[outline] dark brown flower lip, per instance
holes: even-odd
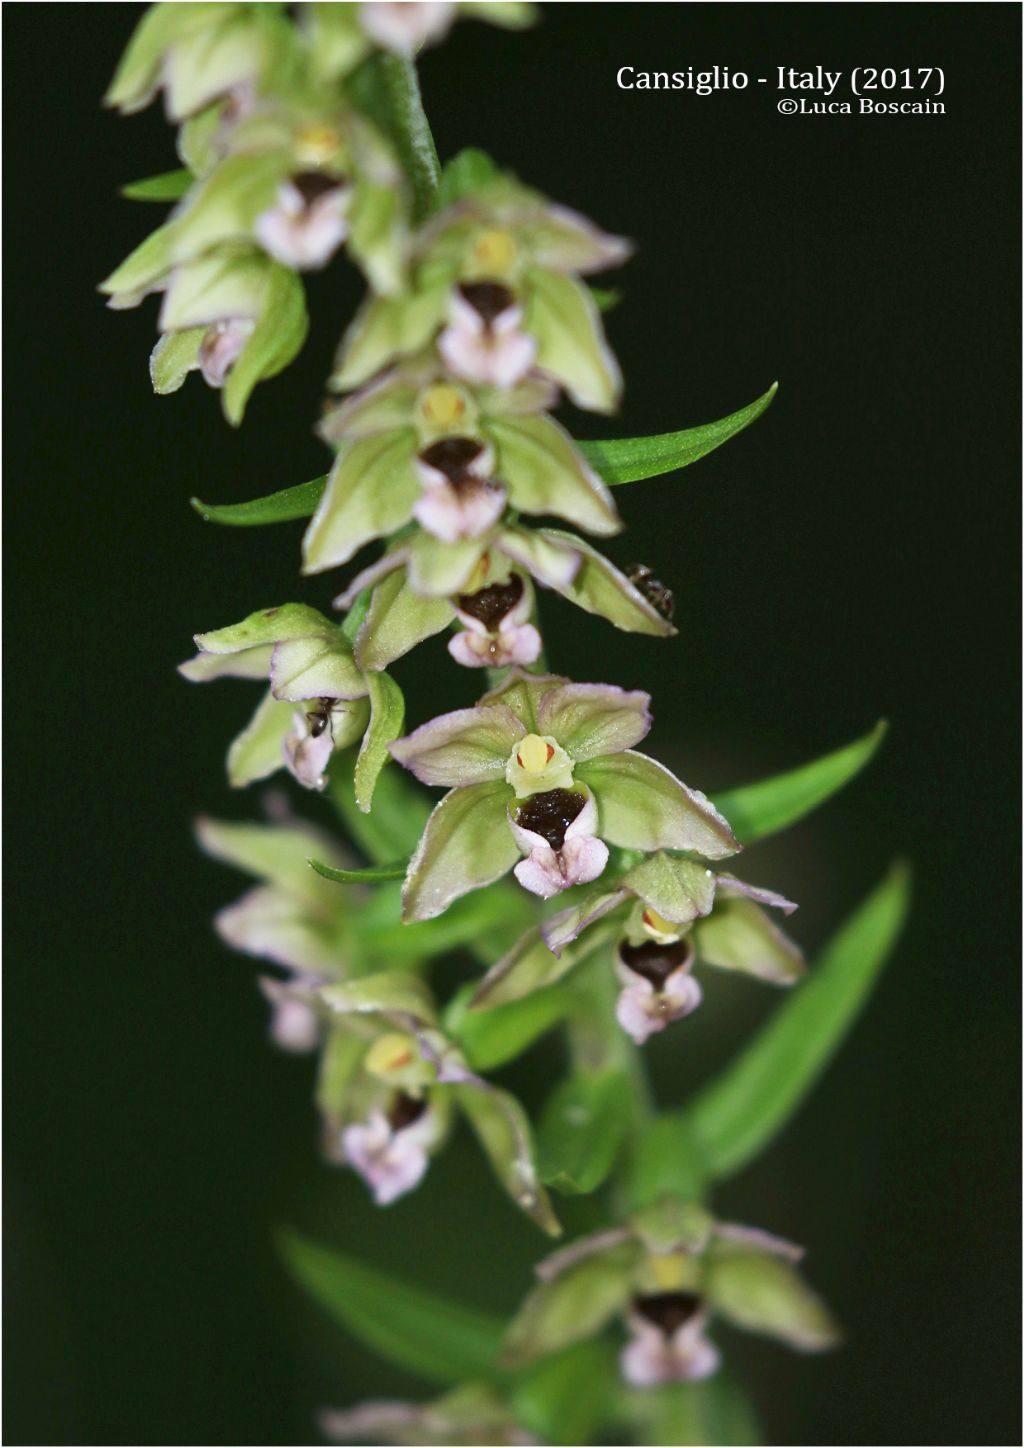
[[[543,837],[553,850],[560,850],[564,844],[566,831],[582,811],[587,801],[583,793],[562,788],[532,794],[519,805],[515,813],[515,821],[520,827]]]
[[[660,1330],[666,1338],[670,1338],[677,1330],[696,1316],[704,1308],[704,1300],[698,1293],[679,1291],[635,1296],[632,1304],[635,1312]]]
[[[427,1103],[423,1098],[411,1096],[405,1093],[398,1093],[392,1102],[387,1114],[389,1124],[395,1133],[413,1124],[422,1117],[427,1108]]]
[[[659,991],[672,973],[681,967],[691,965],[694,957],[694,948],[691,940],[685,938],[665,945],[652,940],[635,946],[624,940],[620,944],[618,953],[621,961],[630,970],[648,980]]]
[[[299,193],[306,208],[311,208],[317,200],[331,192],[342,189],[346,183],[343,179],[329,175],[321,171],[311,170],[293,175],[290,179],[291,183]]]
[[[462,284],[459,289],[462,296],[484,321],[485,325],[490,326],[503,313],[515,304],[516,299],[514,294],[509,288],[498,282],[485,280],[479,282]]]
[[[489,632],[495,632],[502,621],[523,598],[524,586],[521,576],[514,574],[506,582],[492,584],[472,594],[458,596],[457,603],[459,610],[482,623]]]
[[[453,485],[473,479],[471,469],[484,452],[484,445],[475,439],[462,436],[452,436],[439,439],[418,454],[421,461],[444,474]]]

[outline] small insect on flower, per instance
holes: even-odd
[[[661,616],[669,621],[674,617],[675,607],[675,600],[673,592],[656,578],[649,567],[641,563],[634,563],[625,568],[626,575],[642,595]]]

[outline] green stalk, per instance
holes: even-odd
[[[413,219],[417,222],[424,220],[436,207],[440,177],[440,165],[435,144],[424,110],[415,64],[410,58],[382,53],[370,58],[351,79],[349,87],[358,104],[390,138],[407,177],[413,195]]]

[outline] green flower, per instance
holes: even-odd
[[[510,387],[537,372],[559,383],[579,407],[607,413],[615,408],[622,385],[618,367],[605,341],[596,303],[579,276],[619,264],[629,255],[629,243],[601,232],[577,213],[553,204],[508,177],[495,176],[431,219],[412,241],[411,287],[396,297],[371,299],[352,323],[332,383],[339,391],[359,386],[395,360],[434,344],[451,375],[478,386]]]
[[[492,541],[505,545],[506,512],[565,516],[590,533],[612,535],[622,527],[610,494],[557,422],[542,412],[552,398],[549,386],[531,379],[512,389],[472,388],[445,380],[430,357],[405,363],[330,413],[322,428],[325,438],[341,443],[326,488],[303,542],[305,572],[318,572],[347,562],[367,543],[393,534],[415,521],[421,530],[408,541],[410,570],[417,591],[437,596],[458,591]]]
[[[738,1327],[775,1338],[801,1351],[819,1351],[835,1345],[840,1334],[832,1316],[793,1267],[803,1254],[800,1248],[760,1230],[717,1221],[699,1205],[668,1197],[634,1215],[627,1224],[575,1242],[536,1267],[540,1283],[526,1299],[507,1333],[508,1362],[521,1365],[601,1332],[615,1317],[624,1317],[632,1335],[619,1360],[624,1378],[638,1388],[708,1376],[718,1366],[719,1354],[704,1332],[715,1315]]]
[[[249,724],[230,746],[227,759],[229,782],[238,788],[286,767],[305,788],[324,789],[327,766],[334,751],[363,740],[355,768],[359,806],[368,812],[376,779],[387,758],[387,746],[401,731],[405,708],[400,690],[385,673],[364,673],[355,662],[350,642],[338,626],[306,605],[292,604],[256,612],[239,624],[196,636],[198,656],[180,666],[180,672],[191,681],[203,682],[220,677],[269,680],[271,686]]]
[[[405,920],[431,919],[461,895],[497,880],[512,868],[522,887],[545,898],[600,876],[609,858],[608,843],[632,850],[686,849],[715,860],[739,849],[728,825],[701,793],[689,789],[661,765],[630,747],[644,739],[651,725],[647,693],[513,672],[500,688],[484,696],[474,708],[440,716],[390,746],[392,755],[426,784],[451,787],[432,814],[408,869],[404,894]]]
[[[777,892],[747,884],[729,873],[712,871],[705,863],[659,850],[626,868],[620,877],[533,928],[487,973],[474,998],[475,1007],[490,1008],[521,998],[560,979],[602,942],[614,943],[614,966],[622,988],[616,1008],[619,1022],[638,1044],[697,1008],[703,996],[692,969],[698,964],[739,971],[778,986],[791,986],[805,973],[802,951],[768,916],[765,906],[789,915],[798,907]]]

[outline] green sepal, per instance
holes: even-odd
[[[603,617],[620,630],[662,637],[674,636],[677,631],[672,622],[661,615],[626,576],[587,542],[575,535],[554,529],[543,529],[534,535],[576,553],[580,559],[580,565],[571,582],[556,590],[574,604],[588,612]]]
[[[741,895],[730,895],[723,889],[718,891],[713,910],[707,917],[697,921],[694,934],[699,959],[713,966],[742,972],[777,985],[791,986],[805,974],[806,967],[801,950],[772,920],[767,911],[754,901]]]
[[[336,1321],[385,1359],[430,1381],[446,1384],[495,1379],[503,1326],[500,1318],[456,1304],[288,1230],[279,1234],[278,1247],[292,1276]]]
[[[838,1325],[825,1305],[791,1264],[769,1253],[742,1249],[723,1243],[715,1243],[707,1258],[707,1291],[715,1310],[735,1326],[763,1335],[774,1337],[799,1350],[820,1351],[836,1345],[842,1336]]]
[[[658,762],[631,749],[620,753],[588,761],[576,768],[577,777],[595,793],[598,803],[601,837],[621,847],[648,851],[671,848],[692,851],[713,860],[734,854],[738,847],[726,821],[700,792],[687,787]]]
[[[563,385],[573,402],[581,409],[610,413],[616,407],[621,389],[621,375],[614,357],[605,340],[597,307],[588,288],[574,277],[537,267],[530,269],[526,276],[526,306],[522,329],[538,341],[536,365]]]
[[[202,343],[207,330],[203,325],[195,328],[163,334],[150,355],[150,376],[154,391],[159,395],[169,395],[179,390],[189,372],[199,366],[199,356]]]
[[[470,1081],[449,1087],[466,1116],[492,1166],[498,1180],[512,1201],[548,1235],[557,1236],[562,1231],[547,1193],[537,1176],[533,1137],[525,1111],[512,1095],[487,1083]]]
[[[378,537],[388,537],[408,521],[420,490],[412,464],[416,438],[411,430],[403,430],[355,440],[341,449],[332,468],[327,487],[303,541],[304,570],[310,574],[345,563],[365,544]]]
[[[409,586],[405,567],[398,567],[374,587],[370,606],[356,638],[355,653],[360,666],[366,669],[382,669],[411,650],[415,646],[440,632],[455,619],[454,607],[444,598],[425,598],[415,593]]]
[[[293,704],[275,699],[269,690],[254,713],[249,723],[231,743],[227,756],[227,770],[229,782],[233,788],[240,788],[269,776],[284,765],[282,749],[283,740],[292,727]]]
[[[665,919],[673,923],[682,924],[710,914],[715,901],[716,884],[713,872],[703,865],[659,851],[646,857],[622,876],[621,885],[629,889]]]
[[[371,1014],[389,1017],[393,1014],[410,1019],[421,1025],[432,1026],[436,1024],[436,1015],[430,989],[420,977],[404,971],[388,970],[380,973],[322,987],[317,992],[318,997],[331,1012],[339,1016]]]
[[[633,1240],[625,1240],[603,1250],[589,1254],[551,1279],[543,1281],[528,1294],[507,1332],[502,1359],[509,1367],[518,1367],[597,1334],[626,1306],[631,1295],[631,1279],[643,1253],[639,1243]]]
[[[222,392],[222,408],[227,421],[236,427],[241,423],[248,400],[257,384],[278,374],[294,359],[304,343],[308,328],[308,318],[302,281],[297,274],[277,263],[271,263],[266,276],[261,308],[253,331],[228,373]]]
[[[387,673],[371,672],[364,675],[370,703],[370,719],[356,760],[354,774],[356,803],[363,813],[370,813],[376,783],[381,771],[390,761],[389,745],[401,735],[405,717],[404,696],[399,686]]]
[[[514,866],[520,854],[504,815],[510,789],[503,779],[452,789],[433,810],[410,864],[403,895],[403,918],[406,922],[429,919],[442,913],[452,901],[474,889],[493,883]]]

